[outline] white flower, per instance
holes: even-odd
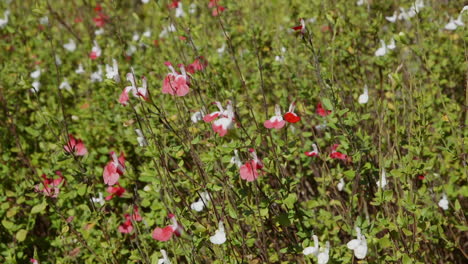
[[[208,192],[201,192],[203,193],[199,193],[200,198],[195,202],[191,204],[191,209],[195,211],[200,212],[204,209],[205,206],[208,206],[209,201],[211,200],[210,196]]]
[[[304,248],[303,253],[305,255],[311,255],[317,256],[319,252],[319,245],[318,238],[315,234],[314,236],[313,234],[314,246],[311,246]]]
[[[37,68],[37,70],[31,73],[30,76],[31,78],[35,79],[39,79],[39,78],[41,74],[41,69],[39,68]]]
[[[223,43],[222,47],[221,47],[217,49],[217,53],[221,56],[224,52],[226,47],[225,43]]]
[[[364,87],[364,89],[363,94],[360,95],[358,99],[359,104],[365,104],[367,103],[369,98],[368,93],[368,88],[366,84]]]
[[[148,144],[141,130],[139,129],[135,129],[136,132],[138,136],[137,135],[137,140],[140,146],[143,147],[148,145]]]
[[[162,249],[161,251],[160,249],[161,255],[162,253],[162,258],[158,260],[158,264],[171,264],[170,260],[167,255],[166,251]]]
[[[46,16],[42,17],[39,19],[40,24],[44,25],[48,25],[49,21],[48,17]]]
[[[368,0],[358,0],[356,3],[356,5],[361,6],[365,3],[368,4]]]
[[[102,205],[100,206],[103,206],[105,202],[105,200],[104,200],[102,192],[99,192],[99,197],[92,197],[91,199],[93,203],[98,203]]]
[[[396,44],[394,38],[391,39],[389,44],[387,44],[387,48],[390,50],[394,50],[396,48]]]
[[[141,35],[147,38],[150,38],[151,36],[151,31],[149,30],[147,30]]]
[[[151,186],[150,185],[146,185],[143,189],[146,193],[147,192],[151,191]]]
[[[210,237],[210,239],[211,243],[219,245],[225,243],[226,239],[226,235],[223,223],[223,221],[219,221],[218,226],[218,228],[213,236]]]
[[[131,56],[137,51],[137,47],[133,45],[129,45],[128,49],[126,50],[126,54],[127,56]]]
[[[120,82],[120,78],[118,68],[118,64],[116,60],[112,58],[113,64],[112,66],[106,64],[106,78],[109,79],[114,79],[117,83]]]
[[[230,163],[233,164],[235,164],[239,169],[242,165],[242,163],[239,157],[237,149],[235,149],[234,152],[234,156],[231,158]]]
[[[438,203],[439,207],[440,207],[444,210],[448,210],[449,206],[449,202],[445,193],[444,193],[441,199]]]
[[[329,258],[330,245],[328,241],[326,243],[326,247],[324,248],[322,247],[321,246],[320,251],[317,256],[318,262],[318,264],[326,264],[328,262]]]
[[[193,115],[192,113],[191,120],[194,123],[200,122],[199,121],[203,120],[203,117],[204,115],[202,111],[199,111],[195,112]]]
[[[10,12],[11,11],[8,10],[4,11],[4,18],[0,19],[0,28],[2,28],[6,26],[8,24]]]
[[[337,185],[338,190],[341,191],[343,190],[345,183],[343,178],[342,177]]]
[[[189,7],[189,13],[192,14],[196,13],[196,11],[197,7],[195,3],[192,3]]]
[[[86,73],[85,72],[82,64],[81,63],[77,66],[79,67],[75,70],[75,73],[80,74]]]
[[[135,42],[139,40],[140,38],[139,34],[136,32],[135,32],[132,37],[132,41],[136,41]]]
[[[60,89],[66,89],[67,91],[71,91],[71,87],[69,83],[66,78],[60,83],[59,88]]]
[[[62,64],[62,60],[61,59],[58,55],[55,55],[55,61],[58,66],[60,66]]]
[[[166,37],[170,32],[175,32],[176,30],[175,26],[172,24],[168,26],[163,29],[160,34],[159,37],[162,38]]]
[[[367,244],[365,236],[361,234],[361,231],[359,227],[355,228],[357,235],[357,239],[354,239],[347,243],[347,247],[355,252],[354,253],[354,254],[357,259],[363,259],[366,257],[368,246],[367,248]]]
[[[76,50],[76,44],[73,39],[70,38],[68,43],[64,44],[63,46],[67,51],[72,52]]]
[[[101,28],[95,31],[95,35],[100,35],[104,34],[104,30],[105,29]]]
[[[390,22],[393,23],[395,23],[397,19],[397,11],[394,11],[393,15],[391,16],[386,16],[385,19]]]
[[[41,84],[40,82],[36,80],[36,81],[33,82],[32,85],[33,88],[30,89],[31,92],[35,93],[39,92],[39,91]]]
[[[178,2],[178,5],[175,11],[175,17],[181,17],[185,16],[185,14],[182,6],[182,2]]]
[[[376,183],[379,188],[384,189],[387,184],[386,175],[385,169],[382,169],[382,172],[381,177]]]
[[[90,78],[91,82],[101,82],[103,81],[102,74],[102,69],[101,65],[98,65],[98,71],[94,72],[92,72]]]

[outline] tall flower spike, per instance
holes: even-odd
[[[213,236],[210,237],[210,239],[211,243],[219,245],[225,243],[226,239],[226,235],[224,227],[223,221],[220,220],[218,224],[218,228]]]
[[[347,247],[355,252],[354,253],[354,254],[357,259],[364,259],[366,256],[368,248],[367,246],[367,242],[365,236],[361,234],[361,231],[359,227],[355,228],[357,235],[357,239],[354,239],[347,243]]]
[[[284,127],[285,123],[281,114],[281,110],[279,105],[277,103],[275,106],[275,115],[268,120],[267,119],[264,123],[265,128],[271,129],[273,128],[278,129],[282,129],[280,128]]]

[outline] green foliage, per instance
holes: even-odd
[[[1,1],[0,11],[10,9],[9,23],[0,30],[0,217],[0,263],[28,263],[31,257],[42,263],[157,263],[164,248],[173,263],[315,263],[316,258],[302,255],[303,248],[313,245],[312,235],[317,235],[322,247],[330,241],[330,263],[356,263],[353,253],[345,244],[356,237],[355,227],[360,227],[367,240],[367,257],[357,263],[462,263],[466,258],[467,165],[466,143],[468,116],[466,27],[453,31],[443,30],[449,14],[455,18],[462,7],[455,1],[425,0],[426,7],[408,21],[389,22],[384,19],[400,7],[409,8],[413,1],[369,1],[369,5],[357,6],[354,1],[218,1],[227,9],[219,16],[213,16],[207,1],[183,1],[185,17],[176,17],[169,1],[101,1],[102,11],[95,10],[97,1]],[[177,97],[161,93],[162,82],[168,71],[163,62],[188,65],[202,55],[209,64],[205,70],[191,74],[189,95]],[[216,108],[210,102],[219,101],[225,106],[228,99],[233,102],[236,124],[223,138],[214,133],[209,123],[190,121],[195,111],[213,112]],[[111,151],[126,153],[126,169],[118,182],[127,192],[101,204],[91,199],[108,195],[102,176]],[[145,101],[131,96],[127,107],[119,103],[119,95],[129,83],[123,78],[132,68],[138,80],[143,75],[148,79],[149,99]],[[250,159],[249,148],[254,148],[264,165],[260,177],[252,182],[241,180],[238,167],[230,161],[237,150],[243,164]],[[301,121],[278,130],[265,128],[262,123],[273,116],[275,103],[284,111],[294,101]],[[174,213],[185,230],[183,235],[163,243],[152,238],[154,228],[169,225],[168,213]],[[89,152],[83,157],[64,152],[69,134],[83,141]],[[56,170],[65,177],[57,197],[46,196],[43,176],[57,180]],[[134,229],[129,235],[117,230],[137,205],[143,221],[132,221]],[[228,241],[221,245],[212,244],[209,238],[217,231],[219,219],[224,222]],[[396,49],[381,57],[374,56],[381,38],[387,42],[396,39]],[[118,60],[121,82],[106,78],[104,66]],[[195,212],[190,205],[199,199],[202,192],[208,192],[212,199],[203,211]],[[107,16],[103,34],[97,34],[94,19],[101,13]],[[39,91],[33,93],[31,71],[42,70]],[[330,158],[332,144],[339,144],[338,151],[349,156],[346,161]],[[309,20],[304,34],[291,30],[301,17]],[[102,55],[93,61],[89,57],[95,39],[102,49]],[[357,102],[365,84],[369,87],[369,102],[364,105]],[[102,81],[92,82],[89,76],[100,68],[103,72]],[[149,143],[140,147],[135,129],[140,129]],[[71,39],[77,43],[77,51],[69,52],[62,47]],[[313,157],[304,156],[316,143],[320,155]],[[318,103],[332,113],[323,117],[317,114]],[[378,187],[382,170],[386,171],[387,186]],[[444,211],[438,204],[445,194],[450,207]],[[71,90],[58,89],[64,79],[70,83]],[[177,28],[175,32],[162,33],[171,23]],[[86,72],[80,75],[75,71],[81,63]],[[145,30],[151,30],[151,36],[142,36]],[[341,192],[338,187],[341,180],[345,183]],[[48,16],[48,24],[39,22]],[[193,3],[196,12],[189,13]],[[137,51],[128,55],[133,46]]]

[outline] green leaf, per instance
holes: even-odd
[[[46,209],[47,205],[47,204],[44,200],[42,203],[34,206],[31,210],[31,214],[41,213],[42,212]]]
[[[26,238],[28,231],[24,229],[20,229],[16,234],[16,239],[20,242],[24,241]]]

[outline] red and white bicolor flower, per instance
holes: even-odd
[[[80,139],[75,139],[72,134],[69,134],[69,140],[65,146],[64,145],[64,150],[69,153],[73,153],[77,156],[83,156],[87,154],[88,152],[82,140]]]
[[[280,106],[277,103],[275,106],[275,115],[268,120],[267,119],[264,123],[265,128],[271,129],[275,128],[276,129],[280,129],[284,126],[286,122],[283,119],[281,112]]]
[[[215,112],[205,115],[203,119],[206,122],[210,122],[214,121],[212,124],[212,128],[214,132],[218,133],[218,135],[222,137],[226,135],[228,130],[233,128],[234,126],[235,117],[231,101],[229,101],[228,100],[226,109],[225,111],[220,102],[216,102],[213,104],[216,104],[219,110]]]
[[[94,45],[92,48],[91,52],[89,56],[92,60],[96,59],[100,57],[102,53],[102,51],[98,44],[96,40],[93,41]]]
[[[314,144],[316,143],[312,144],[313,150],[311,151],[305,152],[305,155],[311,157],[318,156],[319,152],[316,144]]]
[[[300,121],[301,120],[300,116],[299,116],[294,112],[295,108],[295,102],[292,102],[289,107],[289,108],[288,112],[285,113],[283,117],[284,120],[290,123],[296,123]]]
[[[189,78],[186,72],[183,63],[178,65],[181,71],[181,74],[177,73],[173,67],[170,62],[164,62],[171,72],[167,74],[163,82],[162,93],[174,95],[179,96],[185,96],[189,91]]]
[[[127,79],[131,84],[131,86],[128,86],[124,89],[119,98],[119,102],[124,106],[128,105],[129,96],[130,91],[132,93],[134,97],[139,98],[139,97],[145,99],[143,100],[148,100],[147,80],[145,76],[142,76],[142,87],[137,87],[136,84],[135,76],[132,69],[132,73],[127,73],[126,77]]]
[[[301,18],[300,21],[300,25],[298,26],[296,26],[292,28],[293,30],[301,32],[303,35],[306,31],[306,25],[304,19]]]
[[[123,153],[122,151],[120,155],[119,158],[113,150],[110,154],[112,160],[108,162],[104,169],[103,173],[104,183],[110,186],[112,186],[118,182],[120,176],[121,174],[122,176],[125,171],[125,158]]]
[[[152,234],[153,239],[160,241],[166,241],[170,240],[173,235],[179,236],[181,235],[183,231],[183,227],[179,224],[174,214],[170,213],[169,216],[170,221],[171,219],[172,225],[167,226],[163,228],[159,228],[159,227],[155,228]]]
[[[263,168],[263,164],[261,160],[259,159],[258,158],[256,153],[254,149],[250,147],[249,151],[251,154],[252,159],[248,161],[243,165],[240,168],[240,173],[241,179],[245,180],[249,182],[253,181],[257,179],[261,173],[261,169]]]

